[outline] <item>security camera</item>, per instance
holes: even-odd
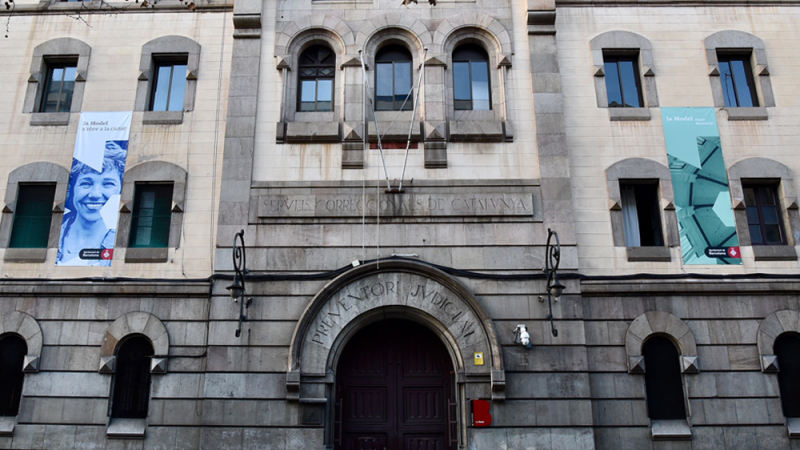
[[[530,340],[530,334],[528,333],[526,325],[522,324],[518,324],[515,329],[515,333],[516,337],[515,342],[524,346],[529,349],[533,347]]]

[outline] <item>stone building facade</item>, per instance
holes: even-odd
[[[798,84],[791,44],[799,39],[800,14],[794,2],[665,3],[576,0],[444,0],[399,6],[396,0],[256,0],[140,3],[95,1],[76,3],[17,1],[8,21],[0,117],[4,206],[0,229],[0,346],[22,342],[19,406],[0,417],[0,448],[561,449],[790,449],[798,447],[800,401],[790,379],[799,359],[792,346],[800,333],[800,304],[797,253],[800,225],[796,193]],[[67,267],[54,265],[80,111],[134,111],[116,244],[111,267]],[[741,256],[741,265],[684,265],[677,184],[671,175],[662,112],[665,107],[714,107]],[[138,189],[152,185],[171,185],[168,240],[156,248],[138,248],[130,242]],[[44,249],[11,244],[23,189],[43,184],[53,189],[52,221]],[[72,63],[76,74],[69,112],[46,111],[40,98],[53,68]],[[170,112],[153,108],[158,69],[164,65],[186,71],[183,105]],[[633,242],[630,215],[631,191],[643,193],[655,242]],[[550,307],[547,276],[549,229],[557,232],[560,245],[558,279],[566,288]],[[234,236],[243,231],[245,296],[232,302]],[[751,192],[771,192],[777,202],[753,211]],[[749,79],[750,94],[729,102],[739,74]],[[617,104],[613,78],[637,98]],[[141,388],[124,401],[129,372]],[[752,213],[773,210],[777,221],[752,220]],[[777,225],[781,240],[758,234]],[[145,372],[129,369],[133,361],[146,360]],[[633,71],[627,79],[610,67]]]

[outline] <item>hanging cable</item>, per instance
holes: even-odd
[[[379,126],[374,107],[371,100],[371,95],[368,95],[371,89],[370,88],[368,77],[366,75],[366,69],[363,57],[363,51],[359,49],[363,78],[367,93],[365,96],[365,103],[369,101],[371,111],[374,119],[378,141],[378,146],[383,165],[384,172],[387,184],[387,189],[391,191],[391,185],[382,145],[382,141]],[[365,119],[365,128],[364,132],[367,136],[366,121],[366,117]]]
[[[421,62],[421,66],[417,90],[416,97],[414,100],[414,105],[412,111],[412,115],[408,133],[405,155],[401,177],[398,190],[402,191],[403,184],[409,153],[413,128],[415,122],[417,107],[418,105],[422,87],[424,83],[425,62],[428,49],[426,46],[423,50]]]
[[[367,106],[366,99],[368,95],[366,80],[366,71],[362,69],[362,92],[364,98],[363,111],[363,126],[362,135],[363,139],[362,152],[362,218],[361,226],[362,232],[362,254],[364,258],[367,258],[366,251],[366,226],[365,221],[367,200],[366,202],[366,177],[367,155],[368,142],[367,123]],[[362,68],[364,68],[363,61],[363,54],[362,50],[358,50],[362,64]]]

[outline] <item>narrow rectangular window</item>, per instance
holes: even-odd
[[[759,107],[751,65],[751,57],[749,52],[747,53],[724,53],[718,54],[719,69],[725,105],[729,107]]]
[[[171,218],[171,211],[173,188],[173,184],[137,184],[135,187],[134,208],[131,220],[131,225],[129,247],[140,248],[163,248],[168,246]]]
[[[55,190],[55,184],[21,184],[19,186],[9,246],[11,248],[46,248],[49,239]]]
[[[77,60],[55,60],[46,62],[46,77],[44,82],[39,112],[49,113],[70,112],[71,108],[77,70]]]
[[[629,54],[604,54],[604,59],[605,79],[607,91],[609,107],[643,107],[643,102],[638,63],[638,54]]]
[[[186,58],[159,58],[155,60],[155,65],[151,99],[150,111],[183,111],[186,86],[187,65]]]
[[[662,235],[660,212],[658,197],[658,184],[633,181],[625,182],[620,181],[620,187],[624,227],[627,247],[654,246],[664,246]]]
[[[776,184],[743,184],[746,212],[752,245],[787,245],[787,240],[784,230],[782,216]]]

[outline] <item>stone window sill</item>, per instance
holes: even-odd
[[[146,419],[133,419],[111,418],[107,430],[107,438],[112,439],[144,439],[145,432],[147,427]]]
[[[168,261],[168,248],[165,247],[161,248],[126,248],[125,261],[132,263],[162,263]]]
[[[285,130],[285,141],[290,143],[311,142],[339,142],[340,139],[339,122],[287,122]]]
[[[752,247],[755,261],[798,261],[797,252],[793,246],[785,245],[753,245]]]
[[[31,262],[40,263],[46,261],[47,248],[9,248],[5,250],[4,261],[9,262]]]
[[[629,262],[671,262],[670,248],[661,246],[657,247],[626,247],[627,256]]]
[[[64,126],[69,125],[70,113],[66,112],[61,113],[31,113],[30,124],[32,126]]]
[[[150,125],[164,124],[168,125],[179,124],[183,123],[184,111],[145,111],[143,115],[143,124]]]
[[[451,142],[501,142],[505,140],[505,133],[502,121],[449,121],[449,134]]]
[[[766,107],[728,107],[726,109],[728,113],[728,121],[733,121],[768,120],[768,115]]]
[[[655,440],[692,440],[692,432],[686,420],[651,420],[651,428],[652,438]]]
[[[16,424],[16,416],[7,416],[3,417],[0,417],[0,437],[9,437],[13,436],[13,432]]]
[[[614,108],[608,108],[610,121],[650,121],[651,117],[650,108],[620,108],[616,107]]]
[[[786,421],[788,434],[790,439],[796,439],[800,438],[800,418],[787,418]]]

